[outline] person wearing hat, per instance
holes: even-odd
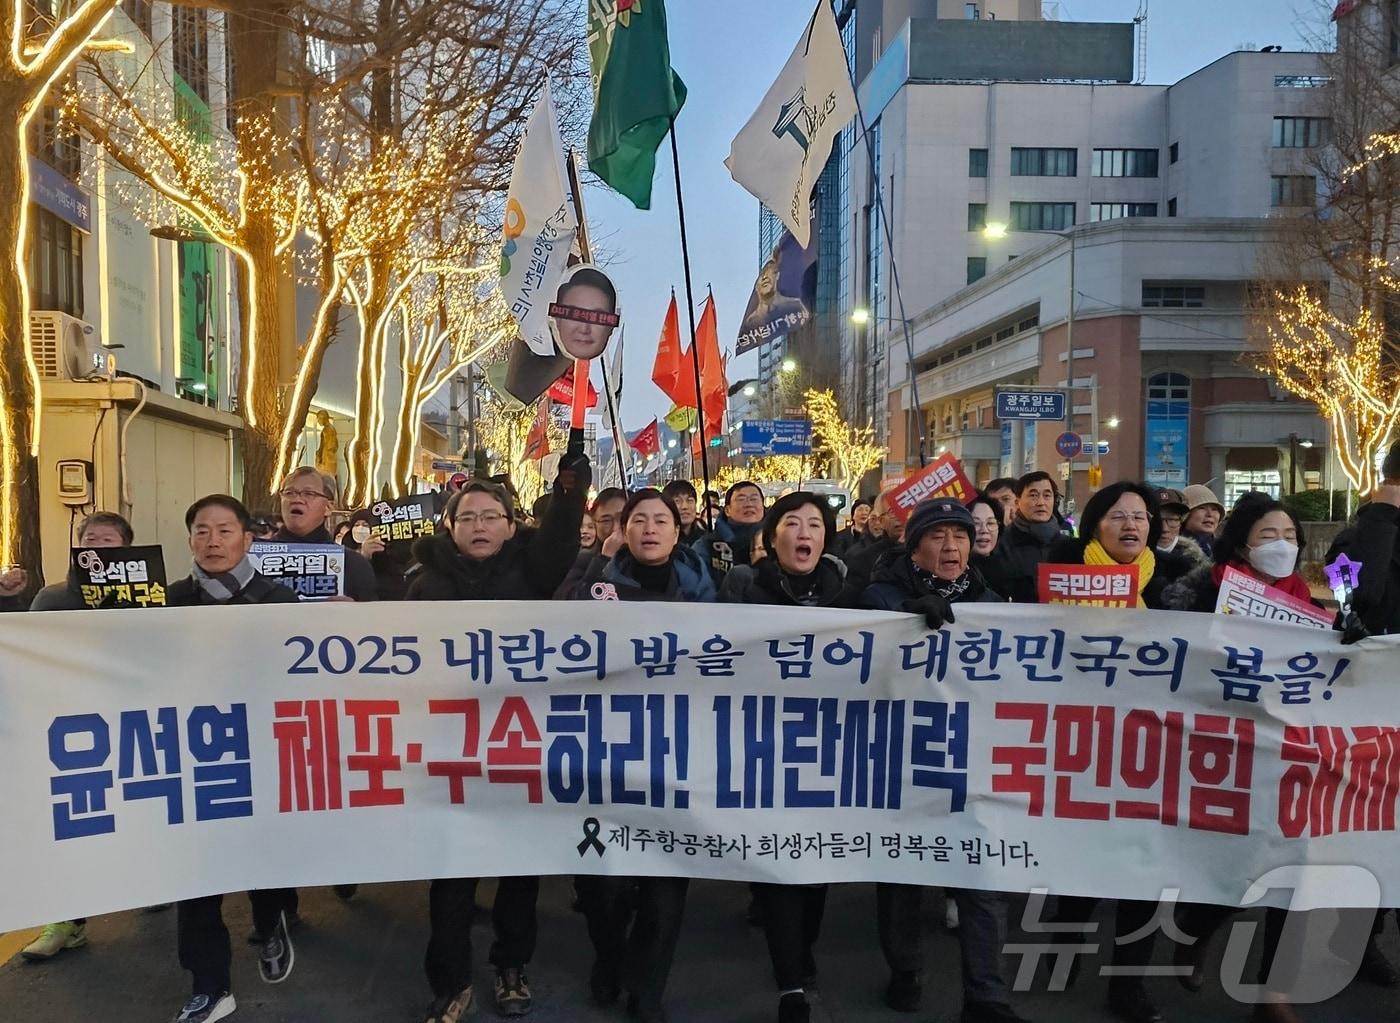
[[[1155,549],[1159,554],[1177,552],[1187,557],[1195,567],[1209,563],[1210,559],[1195,540],[1182,534],[1183,523],[1190,509],[1181,491],[1169,487],[1156,490],[1160,511],[1161,534]]]
[[[869,608],[922,614],[931,630],[955,621],[953,604],[972,602],[1004,603],[969,562],[977,531],[973,515],[964,505],[947,497],[925,500],[914,508],[905,526],[903,545],[884,554],[876,564],[862,602]],[[1007,904],[1000,893],[957,889],[951,893],[958,907],[964,1002],[962,1023],[1025,1023],[1010,1005],[1010,987],[1002,971],[1001,950],[1007,939]],[[921,913],[923,890],[920,886],[877,883],[877,927],[891,977],[884,996],[886,1004],[897,1011],[914,1012],[922,997],[923,955]]]
[[[1197,543],[1208,559],[1212,554],[1216,533],[1225,514],[1225,509],[1219,498],[1204,484],[1189,485],[1182,494],[1188,510],[1181,528],[1183,534]]]

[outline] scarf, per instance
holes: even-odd
[[[1059,525],[1054,518],[1042,523],[1032,522],[1024,517],[1021,513],[1017,512],[1012,524],[1026,532],[1042,545],[1048,545],[1060,535],[1061,530]]]
[[[956,580],[948,581],[925,571],[911,561],[910,566],[921,587],[929,592],[934,593],[952,603],[978,600],[985,588],[979,574],[973,568],[967,568]]]
[[[1312,593],[1306,582],[1297,571],[1286,577],[1273,582],[1265,581],[1247,562],[1235,561],[1227,565],[1217,564],[1212,567],[1212,579],[1217,588],[1222,584],[1224,573],[1227,567],[1232,568],[1302,601],[1312,603]]]
[[[1145,548],[1133,563],[1138,573],[1138,593],[1136,607],[1145,607],[1143,595],[1155,572],[1156,557],[1153,551]],[[1098,540],[1092,540],[1086,545],[1084,553],[1084,564],[1095,566],[1112,566],[1121,564],[1110,556]]]
[[[245,556],[230,572],[211,575],[200,568],[198,564],[192,565],[192,575],[197,584],[215,603],[222,604],[228,603],[252,581],[255,571],[250,560]]]

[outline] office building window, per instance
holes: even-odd
[[[1179,156],[1179,143],[1174,142],[1169,145],[1169,163],[1174,164],[1178,162]]]
[[[986,214],[987,206],[983,203],[970,203],[968,206],[968,231],[978,231],[983,230],[986,226]]]
[[[984,148],[974,148],[969,150],[969,177],[985,178],[988,176],[988,150]]]
[[[986,274],[986,257],[967,257],[967,283],[971,284],[983,278]]]
[[[1167,210],[1167,217],[1176,217],[1178,208],[1177,205],[1177,197],[1172,197],[1168,199]]]
[[[34,218],[30,257],[30,280],[32,291],[32,307],[41,310],[64,312],[77,317],[84,315],[83,288],[82,234],[79,230],[48,211],[38,207],[33,207]]]
[[[1306,175],[1276,175],[1271,177],[1271,206],[1276,207],[1309,207],[1315,204],[1315,177]]]
[[[978,3],[973,2],[971,3],[965,3],[965,19],[970,20],[980,20],[981,15]]]
[[[131,21],[149,38],[152,33],[152,0],[122,0],[121,8]]]
[[[1093,153],[1092,168],[1092,177],[1146,177],[1150,178],[1158,176],[1159,152],[1155,149],[1095,149]]]
[[[1326,118],[1304,117],[1274,117],[1273,122],[1272,146],[1276,148],[1311,148],[1323,145],[1326,141],[1328,122]]]
[[[1077,176],[1077,150],[1073,148],[1027,148],[1013,147],[1011,151],[1011,168],[1010,172],[1012,176]]]
[[[1205,303],[1205,290],[1203,286],[1180,285],[1152,285],[1144,284],[1142,290],[1142,305],[1146,308],[1203,308]]]
[[[208,13],[203,9],[179,7],[172,7],[170,12],[172,21],[171,40],[175,71],[196,95],[207,104],[209,100],[209,82],[208,78],[209,58]]]
[[[57,107],[46,104],[32,122],[29,132],[31,154],[72,180],[77,180],[81,172],[81,142],[79,134],[72,126],[72,121],[63,121]]]
[[[1090,208],[1090,221],[1093,222],[1130,217],[1156,217],[1158,213],[1158,205],[1154,203],[1091,203]]]
[[[1064,230],[1075,225],[1076,208],[1074,203],[1032,202],[1011,202],[1010,208],[1011,229],[1021,231],[1055,231]]]

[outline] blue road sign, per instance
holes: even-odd
[[[1065,396],[1062,391],[1015,391],[1003,390],[996,393],[996,416],[1000,420],[1064,421],[1066,417]]]
[[[743,422],[741,429],[741,452],[746,455],[804,455],[812,453],[812,423],[808,420],[787,420],[751,420]]]
[[[1055,442],[1055,449],[1062,458],[1070,459],[1080,454],[1083,449],[1082,438],[1078,434],[1071,432],[1066,432],[1059,435]]]

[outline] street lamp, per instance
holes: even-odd
[[[1120,423],[1120,418],[1115,416],[1107,419],[1105,423],[1105,426],[1110,429],[1115,429],[1119,427]]]
[[[780,372],[787,374],[793,373],[797,368],[797,363],[795,359],[788,357],[783,359],[780,365]]]
[[[870,312],[867,308],[861,307],[855,307],[850,314],[850,321],[855,325],[862,326],[868,323],[870,319]]]
[[[743,387],[742,393],[744,397],[751,398],[755,396],[756,392],[756,388],[751,383]]]

